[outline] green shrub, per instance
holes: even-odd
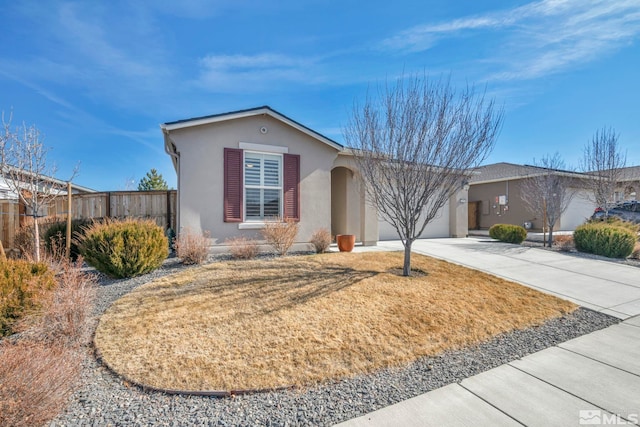
[[[106,220],[102,223],[95,223],[84,228],[84,235],[78,237],[80,253],[88,264],[94,267],[99,271],[116,278],[124,278],[136,276],[150,272],[159,267],[168,255],[168,241],[163,229],[150,220],[145,221],[130,219],[123,220]]]
[[[521,226],[509,224],[496,224],[489,229],[489,234],[491,238],[502,241],[503,242],[519,244],[526,238],[527,234],[526,229]]]
[[[66,241],[67,221],[60,221],[50,225],[43,235],[45,247],[50,254],[61,248],[66,248]],[[92,220],[81,219],[72,220],[71,227],[71,231],[72,235],[70,251],[71,258],[74,262],[80,254],[77,242],[77,238],[83,235],[83,227],[86,227],[92,223]]]
[[[613,223],[601,222],[599,223],[586,223],[578,227],[574,232],[574,242],[577,250],[581,252],[591,253],[612,258],[625,258],[632,254],[638,237],[637,232],[630,227]]]
[[[640,232],[640,225],[630,221],[626,221],[614,216],[610,216],[600,219],[591,219],[586,222],[588,224],[602,224],[624,228],[632,231],[636,233]]]
[[[0,337],[12,333],[12,325],[24,315],[39,308],[47,293],[53,289],[56,284],[54,275],[44,263],[32,263],[24,260],[0,259]]]

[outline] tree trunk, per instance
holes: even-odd
[[[36,262],[40,262],[40,241],[39,228],[38,219],[36,215],[34,215],[34,241],[35,249],[34,247],[35,256],[35,260]]]
[[[553,244],[553,227],[550,226],[549,228],[548,239],[548,247],[551,248],[552,248]]]
[[[412,241],[408,240],[407,240],[404,245],[405,246],[404,257],[403,272],[403,276],[410,276],[411,272],[411,251]]]

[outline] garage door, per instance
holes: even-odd
[[[449,203],[446,204],[439,212],[435,218],[428,224],[420,238],[431,238],[450,237],[449,220]],[[390,240],[398,240],[399,237],[394,227],[383,220],[379,219],[379,241]]]
[[[565,212],[561,217],[560,225],[560,229],[564,231],[573,231],[576,227],[580,225],[593,214],[595,207],[595,203],[589,200],[589,196],[587,191],[583,190],[576,193]]]

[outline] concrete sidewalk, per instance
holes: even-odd
[[[466,238],[464,239],[425,239],[416,241],[412,248],[414,252],[431,256],[490,273],[574,302],[579,305],[623,319],[640,314],[640,268],[617,263],[586,258],[580,256],[497,242],[487,238]],[[387,241],[372,247],[356,247],[356,251],[383,251],[404,249],[400,241]]]
[[[464,380],[340,424],[340,427],[393,426],[541,426],[618,425],[637,424],[640,417],[640,316],[616,325],[563,343]]]
[[[484,238],[420,240],[414,244],[414,251],[491,273],[575,302],[579,304],[626,320],[620,324],[574,339],[461,381],[340,424],[345,427],[380,426],[522,426],[637,425],[640,421],[640,310],[640,268],[490,241]],[[382,242],[376,247],[359,247],[358,251],[401,250],[401,242]]]

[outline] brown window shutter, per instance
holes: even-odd
[[[296,221],[300,220],[300,155],[284,154],[283,165],[283,185],[284,198],[283,202],[284,212],[284,218],[290,218]]]
[[[224,148],[224,222],[242,222],[243,204],[243,151],[240,149]]]

